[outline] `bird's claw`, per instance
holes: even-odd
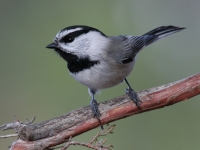
[[[139,109],[140,107],[140,102],[141,102],[136,92],[131,88],[127,88],[126,90],[126,94],[132,99],[130,100],[134,100],[133,101]]]
[[[98,108],[98,104],[96,100],[94,99],[92,99],[90,103],[90,106],[94,117],[96,117],[100,123],[101,124],[100,116],[101,116],[101,115]],[[101,129],[103,130],[103,126],[101,125]]]

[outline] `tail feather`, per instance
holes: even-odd
[[[144,36],[146,37],[146,46],[153,43],[158,40],[165,37],[180,31],[186,28],[181,27],[169,26],[162,26],[160,27],[159,27],[148,32],[143,35]]]

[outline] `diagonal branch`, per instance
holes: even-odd
[[[66,142],[70,137],[74,137],[78,135],[100,126],[99,121],[93,117],[89,105],[70,112],[59,117],[50,120],[35,124],[24,124],[17,128],[17,132],[21,138],[12,143],[11,150],[36,150],[34,149],[41,150],[46,149],[53,146]],[[199,94],[200,94],[200,73],[197,74],[178,81],[161,86],[137,92],[142,102],[141,105],[141,110],[131,101],[127,95],[120,96],[111,100],[103,102],[99,104],[99,109],[101,113],[101,118],[102,124],[106,124],[114,121],[140,113],[160,108],[174,104],[188,99]]]

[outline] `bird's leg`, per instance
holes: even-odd
[[[128,86],[128,89],[126,89],[126,94],[131,98],[138,108],[140,108],[140,103],[138,102],[141,102],[137,94],[131,87],[126,78],[124,79]]]
[[[101,116],[101,115],[98,108],[98,104],[96,100],[95,101],[94,96],[96,92],[96,90],[90,89],[89,90],[90,95],[91,93],[92,99],[90,102],[90,105],[92,112],[94,116],[95,117],[99,120],[100,124],[101,124],[100,116]],[[103,130],[103,126],[101,125],[101,129]]]

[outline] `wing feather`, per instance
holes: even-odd
[[[134,59],[137,53],[144,48],[144,47],[149,45],[165,37],[180,31],[186,28],[182,28],[173,26],[162,26],[157,28],[156,28],[146,33],[141,36],[132,36],[130,35],[120,36],[122,44],[123,47],[119,50],[122,50],[122,52],[120,52],[120,56],[118,62],[121,63],[128,63],[132,61],[134,61]]]
[[[123,46],[123,51],[120,59],[119,62],[125,64],[123,63],[128,63],[134,60],[134,59],[136,55],[141,49],[145,47],[146,40],[146,36],[122,36],[120,37],[124,39],[122,41],[124,48]]]

